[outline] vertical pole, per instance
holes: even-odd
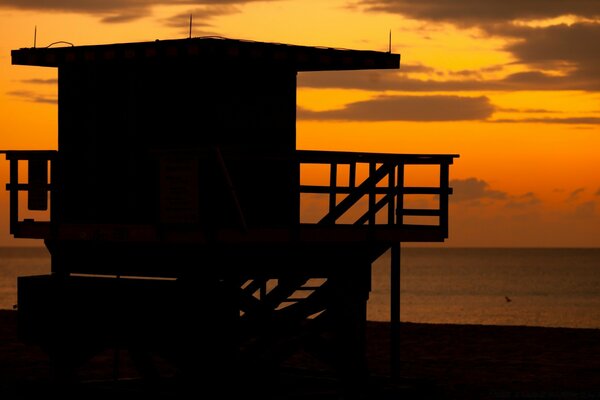
[[[400,366],[400,268],[401,264],[400,255],[401,243],[394,243],[391,247],[391,268],[390,279],[391,283],[390,292],[391,296],[390,301],[390,325],[391,329],[390,334],[390,363],[391,377],[394,378],[398,377]]]
[[[396,188],[397,192],[396,207],[396,224],[401,226],[404,225],[404,174],[405,169],[403,164],[398,165],[397,181]]]
[[[59,190],[57,190],[59,179],[58,180],[59,170],[59,166],[58,155],[57,154],[49,157],[50,167],[50,214],[51,230],[55,227],[59,221],[58,214],[59,206],[58,208],[59,199],[58,201],[59,194]],[[53,235],[56,234],[53,230]]]
[[[10,180],[11,188],[9,197],[10,201],[10,213],[9,232],[14,235],[16,232],[18,221],[18,192],[18,158],[10,158]]]
[[[330,166],[330,186],[329,209],[330,214],[336,206],[337,200],[336,196],[337,182],[337,163],[332,163]],[[332,222],[335,224],[335,221]]]
[[[388,178],[388,193],[387,195],[389,200],[388,205],[388,225],[394,225],[395,221],[395,201],[397,194],[395,188],[396,183],[395,180],[395,167],[391,169]]]
[[[368,222],[370,226],[374,226],[376,222],[376,215],[375,211],[376,199],[376,191],[377,183],[375,183],[373,188],[370,189],[368,196],[368,209],[369,217]],[[375,175],[376,171],[376,163],[370,161],[369,166],[369,178]]]
[[[448,219],[449,183],[449,164],[443,161],[440,165],[440,188],[439,203],[440,211],[439,224],[440,228],[444,233],[446,238],[448,235]]]

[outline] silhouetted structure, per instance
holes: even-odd
[[[405,155],[296,150],[296,74],[301,71],[399,68],[400,56],[390,53],[309,47],[211,38],[194,39],[58,48],[29,48],[12,51],[13,64],[59,68],[59,126],[58,151],[10,151],[10,232],[17,238],[43,238],[52,258],[52,275],[19,278],[18,299],[20,337],[44,345],[62,371],[68,371],[105,346],[128,346],[148,376],[152,374],[146,351],[158,350],[188,374],[210,365],[215,373],[206,382],[219,381],[234,368],[246,372],[271,369],[300,348],[329,359],[347,379],[365,373],[364,331],[372,262],[392,247],[394,297],[399,299],[399,242],[445,240],[448,227],[448,171],[455,155]],[[405,168],[422,165],[437,168],[439,180],[430,187],[405,186]],[[50,197],[49,221],[19,219],[18,192],[27,192],[29,210],[47,210]],[[415,195],[437,196],[438,206],[432,209],[409,208],[407,199]],[[302,203],[315,201],[322,196],[322,215],[301,215]],[[28,162],[28,183],[18,182],[18,163]],[[394,300],[392,310],[397,327],[400,300]],[[313,177],[310,185],[300,181],[301,174]],[[323,179],[313,178],[319,167]]]

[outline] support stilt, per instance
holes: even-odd
[[[401,264],[400,257],[400,251],[401,245],[399,243],[391,245],[391,273],[390,280],[391,284],[390,293],[390,324],[391,328],[390,333],[390,362],[391,376],[395,378],[399,376],[400,362],[400,268]]]

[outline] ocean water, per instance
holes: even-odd
[[[0,309],[12,309],[17,302],[17,298],[16,289],[18,276],[23,276],[47,274],[50,272],[50,256],[46,249],[41,247],[20,247],[16,248],[8,247],[0,247]]]
[[[588,328],[600,328],[600,249],[483,249],[475,248],[403,248],[401,255],[401,320],[408,322],[517,325]],[[16,276],[47,274],[50,268],[49,254],[44,248],[0,248],[0,309],[11,309],[16,302]],[[372,320],[389,320],[389,254],[385,254],[373,264],[373,279],[367,317]]]
[[[413,322],[511,325],[588,328],[600,328],[600,249],[514,249],[403,248],[401,255],[401,320]],[[373,281],[368,318],[372,320],[389,320],[389,256],[387,253],[374,264]]]

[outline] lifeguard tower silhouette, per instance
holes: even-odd
[[[365,321],[371,282],[371,263],[391,248],[392,252],[392,325],[397,331],[399,320],[399,242],[442,242],[448,235],[449,167],[457,155],[408,155],[296,150],[296,77],[298,72],[399,68],[399,54],[244,41],[210,37],[137,43],[51,48],[25,48],[12,51],[12,64],[58,68],[59,135],[57,151],[6,151],[10,166],[10,232],[17,238],[42,238],[51,256],[51,275],[18,278],[19,335],[46,348],[59,371],[70,371],[105,346],[129,346],[142,359],[146,349],[160,348],[172,355],[176,365],[189,373],[210,367],[206,383],[275,367],[300,347],[328,359],[347,378],[365,373]],[[406,186],[405,175],[423,166],[437,169],[434,186]],[[28,210],[49,210],[49,220],[22,218],[19,213],[19,193],[26,193]],[[410,208],[411,196],[432,196],[437,204],[434,208]],[[321,216],[305,221],[303,202],[323,204]],[[28,167],[28,182],[19,182],[19,166]],[[393,354],[399,350],[393,340]]]

